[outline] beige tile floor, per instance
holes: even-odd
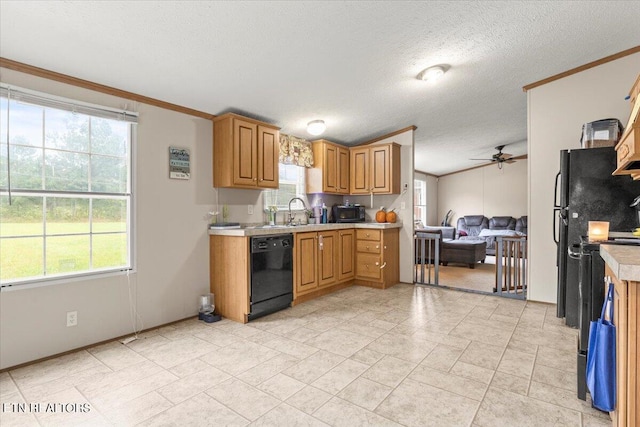
[[[568,328],[555,316],[555,306],[427,287],[400,285],[384,291],[355,286],[244,325],[225,320],[210,325],[193,319],[142,334],[139,339],[127,345],[114,342],[0,374],[0,399],[4,406],[0,416],[1,426],[100,426],[104,425],[183,426],[454,426],[610,426],[609,417],[576,398],[575,369],[576,330]],[[14,412],[12,404],[25,403],[40,411]],[[54,404],[55,411],[45,410],[47,404]]]

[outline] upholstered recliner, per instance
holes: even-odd
[[[493,216],[489,221],[489,229],[494,230],[515,230],[516,223],[516,219],[510,216]]]
[[[526,235],[527,234],[528,226],[528,218],[527,216],[523,216],[519,218],[516,220],[515,231],[522,233]]]
[[[457,222],[458,238],[462,240],[479,240],[479,235],[482,230],[489,228],[489,219],[482,215],[468,215],[459,218]]]

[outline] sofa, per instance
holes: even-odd
[[[515,237],[520,236],[525,236],[527,232],[527,215],[517,219],[510,216],[496,216],[489,218],[482,215],[468,215],[458,218],[456,227],[457,229],[456,238],[459,240],[469,240],[473,241],[482,240],[486,242],[486,251],[487,255],[495,255],[496,247],[496,237],[501,236]]]

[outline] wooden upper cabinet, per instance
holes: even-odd
[[[257,146],[256,142],[257,134],[257,125],[255,124],[238,119],[233,121],[233,184],[247,186],[256,186],[257,153]]]
[[[635,180],[640,179],[640,95],[640,73],[630,92],[631,110],[631,115],[623,133],[615,147],[617,159],[617,167],[612,175],[629,175]]]
[[[307,193],[318,193],[349,194],[349,150],[346,148],[323,139],[313,141],[314,167],[307,169]]]
[[[401,171],[400,154],[400,145],[393,143],[373,145],[352,148],[350,149],[351,171],[351,194],[399,194],[401,185],[400,182]]]
[[[350,149],[350,194],[370,194],[369,169],[369,159],[370,151],[369,147],[363,147],[359,148],[354,148]]]
[[[234,114],[230,113],[215,117],[214,124],[213,177],[214,187],[247,188],[278,188],[278,179],[279,128],[262,122]]]
[[[350,183],[350,154],[348,149],[344,147],[338,147],[337,158],[337,165],[338,175],[337,179],[338,183],[338,192],[344,194],[349,194],[350,188],[349,181]]]
[[[279,167],[278,163],[279,157],[279,131],[273,128],[262,126],[258,126],[258,143],[257,147],[258,159],[258,186],[264,188],[270,188],[277,189],[279,186]]]

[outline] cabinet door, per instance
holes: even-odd
[[[369,170],[370,166],[369,161],[369,153],[370,149],[368,148],[355,148],[350,150],[350,194],[368,194],[370,186],[369,177]]]
[[[337,231],[328,231],[324,232],[318,233],[318,260],[319,264],[318,269],[318,286],[328,286],[334,284],[338,279],[338,236]]]
[[[318,266],[317,261],[318,253],[317,249],[318,245],[318,236],[316,232],[309,232],[307,233],[297,233],[294,249],[295,259],[294,267],[295,287],[296,295],[300,295],[315,290],[318,286],[318,276],[317,278]]]
[[[279,186],[279,170],[278,166],[279,154],[279,131],[263,126],[258,126],[257,130],[258,134],[257,143],[257,170],[258,186],[264,188],[272,188],[277,189]]]
[[[339,173],[338,168],[338,147],[328,144],[324,144],[324,161],[325,159],[323,174],[323,191],[326,193],[334,193],[338,192],[338,177]]]
[[[257,186],[257,140],[257,125],[253,123],[234,118],[233,133],[233,183],[237,185],[252,186]]]
[[[355,250],[355,234],[353,229],[349,230],[340,230],[338,233],[339,237],[338,238],[338,280],[340,282],[349,280],[353,278],[355,274]]]
[[[375,193],[391,193],[390,148],[390,146],[386,145],[384,146],[375,146],[371,147],[370,158],[370,169],[371,191]]]
[[[337,192],[343,194],[349,194],[350,188],[349,184],[350,180],[350,157],[349,150],[345,148],[339,147],[337,154],[337,173],[338,177],[337,182]]]

